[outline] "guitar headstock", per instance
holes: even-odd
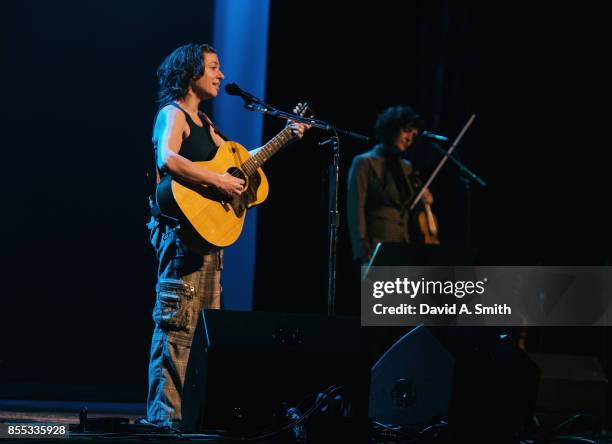
[[[307,102],[303,102],[305,103],[298,103],[294,109],[293,108],[293,113],[299,115],[303,117],[313,118],[315,114],[314,115],[314,111],[310,107]]]

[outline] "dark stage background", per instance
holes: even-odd
[[[3,238],[0,380],[9,392],[21,381],[32,392],[35,383],[93,386],[92,398],[109,389],[128,400],[144,400],[154,281],[154,257],[148,246],[145,172],[152,165],[150,139],[156,92],[155,70],[164,55],[186,41],[211,41],[211,1],[147,2],[146,8],[122,2],[31,1],[7,3],[2,26],[4,53],[2,114],[4,169],[2,234]],[[576,33],[542,11],[515,6],[484,10],[478,2],[425,1],[388,2],[330,10],[328,2],[316,1],[300,4],[272,0],[270,14],[267,101],[289,111],[297,101],[308,100],[320,119],[369,136],[377,113],[391,104],[410,104],[422,113],[430,130],[454,137],[473,112],[478,118],[455,154],[488,183],[486,189],[472,188],[471,237],[482,265],[610,265],[610,219],[603,209],[610,178],[600,157],[602,142],[585,139],[583,123],[595,123],[594,111],[575,100],[593,93],[592,83],[573,73],[588,70],[594,43],[576,51]],[[330,154],[316,145],[326,136],[313,128],[302,141],[280,152],[266,168],[272,189],[268,200],[259,210],[255,295],[256,310],[326,312],[327,164]],[[448,163],[432,187],[443,243],[465,244],[467,230],[466,191],[455,167]],[[341,148],[341,224],[338,263],[338,308],[341,313],[358,313],[358,284],[351,260],[344,208],[346,177],[351,159],[369,147],[344,137]],[[529,329],[528,345],[532,350],[598,355],[610,373],[606,345],[607,329],[578,329]],[[424,177],[434,168],[440,156],[425,143],[418,144],[411,156]],[[282,122],[266,118],[266,140],[281,128]],[[581,38],[598,40],[597,27]]]

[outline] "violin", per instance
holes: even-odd
[[[424,244],[439,245],[440,243],[438,235],[438,221],[431,209],[431,205],[423,200],[421,200],[423,209],[416,214],[416,221],[418,227],[414,226],[415,230],[417,229]],[[424,185],[418,176],[418,171],[413,177],[413,185],[416,189],[420,189],[419,197],[422,197]]]
[[[435,216],[431,210],[431,206],[423,201],[424,210],[420,211],[417,216],[419,229],[423,237],[423,242],[426,244],[433,244],[437,245],[440,244],[438,236],[438,224],[437,220]]]

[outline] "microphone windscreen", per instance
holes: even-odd
[[[230,83],[225,86],[225,90],[227,94],[232,95],[239,95],[241,91],[241,90],[236,83]]]

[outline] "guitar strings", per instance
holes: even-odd
[[[236,168],[230,175],[233,177],[239,178],[243,175],[247,177],[257,171],[258,167],[257,163],[255,163],[255,169],[252,173],[248,173],[248,171],[245,175],[241,168]],[[302,104],[293,110],[303,116],[309,108],[306,102]],[[272,139],[267,145],[272,143],[281,138],[281,133]],[[249,159],[245,162],[244,162],[242,166],[246,165],[246,163],[250,161],[256,156],[252,156],[254,157]],[[287,126],[284,131],[290,131]]]
[[[233,177],[239,178],[243,175],[248,177],[253,173],[248,174],[244,174],[241,168],[236,168],[236,170],[229,174]],[[280,133],[279,135],[272,139],[268,144],[272,143],[273,142],[278,138],[280,138]],[[247,161],[248,162],[256,156],[253,156],[253,157],[244,162],[242,166],[246,165]],[[256,172],[257,168],[255,168]]]

